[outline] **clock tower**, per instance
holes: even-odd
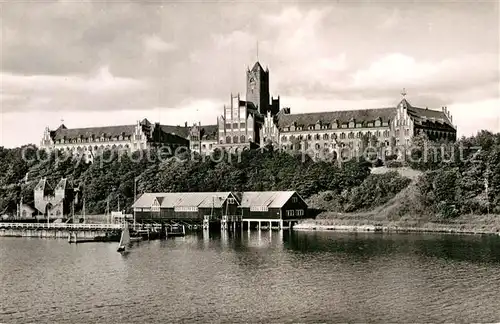
[[[266,67],[266,70],[263,69],[259,62],[256,62],[252,69],[250,70],[247,69],[247,86],[246,101],[253,103],[253,104],[261,114],[265,115],[270,106],[269,81],[269,71]]]

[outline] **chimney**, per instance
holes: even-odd
[[[187,128],[188,126],[188,122],[186,120],[185,125],[184,127]]]
[[[441,107],[443,112],[445,111],[444,106]],[[427,107],[426,108],[427,110]]]
[[[201,121],[199,121],[199,125],[201,128]]]

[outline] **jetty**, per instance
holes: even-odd
[[[116,235],[119,239],[119,235],[123,226],[122,224],[112,224],[64,223],[19,223],[9,222],[11,223],[0,222],[0,236],[15,237],[30,237],[53,238],[61,238],[68,239],[73,242],[94,241],[101,241],[112,240]]]

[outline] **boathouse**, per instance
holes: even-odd
[[[136,220],[142,222],[184,221],[203,221],[207,217],[211,220],[220,220],[223,215],[239,216],[240,211],[238,208],[239,203],[235,196],[230,192],[183,192],[179,193],[143,193],[131,207],[134,209]]]
[[[302,197],[296,191],[264,191],[260,192],[243,192],[241,197],[239,209],[241,209],[242,221],[247,222],[249,227],[251,222],[257,222],[260,229],[262,223],[272,225],[277,224],[280,228],[287,227],[298,220],[306,218],[308,206]],[[285,226],[283,225],[285,221]]]

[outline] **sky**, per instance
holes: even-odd
[[[245,70],[258,60],[270,69],[270,89],[273,96],[280,96],[281,106],[291,108],[292,113],[387,107],[394,107],[401,99],[401,91],[405,87],[408,101],[415,106],[436,109],[446,105],[452,114],[460,136],[473,134],[482,129],[500,132],[500,5],[498,1],[477,2],[469,1],[444,2],[384,1],[358,1],[348,2],[277,2],[171,2],[151,1],[147,2],[59,1],[0,3],[1,34],[0,105],[0,146],[13,147],[30,143],[39,144],[45,128],[55,129],[63,122],[69,128],[110,125],[133,124],[144,118],[164,124],[178,125],[198,123],[214,125],[225,104],[230,104],[231,93],[245,95]]]

